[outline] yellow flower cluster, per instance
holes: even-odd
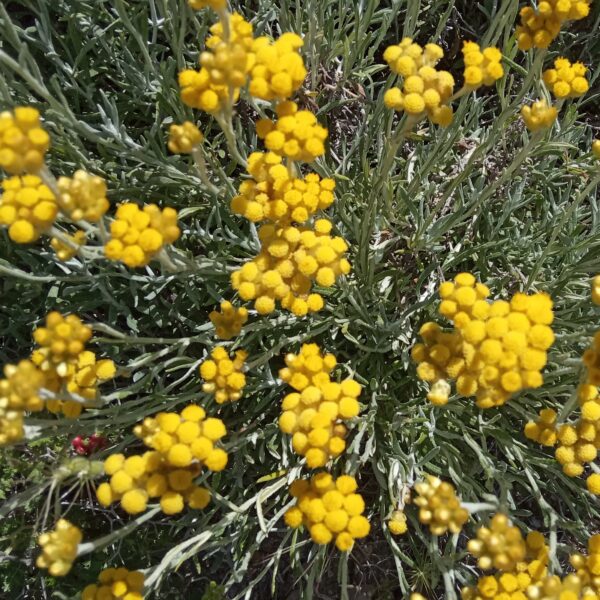
[[[600,275],[596,275],[592,280],[591,291],[591,296],[593,303],[600,306]],[[600,140],[598,140],[599,151],[598,153],[600,157]]]
[[[593,591],[587,586],[584,587],[579,577],[575,574],[571,573],[561,580],[559,576],[547,576],[542,581],[530,586],[527,590],[527,598],[534,600],[599,600],[600,596]]]
[[[56,577],[65,575],[69,572],[76,557],[78,546],[82,539],[82,534],[80,529],[65,519],[59,519],[54,530],[40,535],[38,539],[38,543],[42,548],[42,554],[36,559],[36,565],[40,568],[47,569],[52,576]]]
[[[199,371],[202,378],[207,382],[203,384],[203,391],[210,394],[214,394],[216,402],[219,404],[238,401],[241,398],[243,390],[246,384],[246,379],[243,370],[245,361],[247,357],[247,352],[240,350],[236,351],[235,358],[231,360],[225,348],[220,346],[215,348],[211,353],[211,358],[203,362],[200,366]]]
[[[562,466],[563,472],[570,477],[577,477],[584,473],[585,465],[596,460],[600,446],[600,373],[600,330],[594,336],[592,345],[584,352],[582,359],[585,369],[585,377],[576,390],[580,413],[578,419],[573,423],[566,423],[557,428],[555,411],[549,409],[541,410],[538,422],[528,422],[525,428],[525,436],[546,446],[558,445],[555,451],[555,458]],[[600,495],[600,473],[587,476],[587,489],[594,495]]]
[[[343,257],[348,248],[347,243],[340,237],[330,237],[332,223],[326,219],[318,219],[314,224],[314,228],[303,227],[263,225],[258,232],[262,247],[258,256],[233,273],[231,278],[232,284],[243,300],[255,300],[255,308],[259,314],[268,314],[275,310],[275,302],[279,301],[284,309],[291,310],[297,317],[321,310],[324,304],[321,295],[310,292],[313,280],[323,287],[332,287],[339,276],[349,273],[351,264]]]
[[[452,484],[442,481],[437,477],[428,474],[426,481],[419,482],[413,486],[418,495],[414,500],[414,504],[419,507],[419,519],[421,523],[428,525],[432,534],[439,536],[445,534],[448,530],[453,533],[459,533],[469,517],[469,512],[461,506],[460,501]]]
[[[82,593],[81,600],[143,600],[144,574],[139,571],[130,571],[123,567],[120,568],[108,568],[103,570],[98,577],[98,584],[91,584],[85,587]]]
[[[44,377],[42,372],[37,369],[33,363],[28,360],[22,360],[16,365],[9,364],[4,367],[4,379],[0,379],[0,447],[4,446],[22,439],[24,434],[23,421],[25,411],[41,411],[45,405],[39,394],[39,390],[44,384]]]
[[[111,238],[104,247],[106,257],[115,261],[119,260],[129,267],[138,267],[147,265],[150,261],[162,248],[166,244],[171,244],[179,238],[181,232],[177,224],[177,210],[167,207],[162,210],[155,204],[145,205],[141,211],[136,203],[124,203],[119,206],[116,212],[116,220],[111,223]]]
[[[589,0],[541,0],[537,5],[537,9],[530,6],[523,7],[520,12],[520,24],[517,28],[516,35],[519,49],[527,51],[532,48],[547,48],[558,35],[563,23],[569,20],[577,20],[585,18],[589,13]]]
[[[296,504],[285,513],[285,523],[292,528],[297,528],[303,525],[307,528],[313,541],[318,544],[327,544],[334,540],[338,550],[345,552],[351,550],[355,539],[365,537],[370,533],[370,523],[362,514],[365,508],[364,500],[360,494],[356,493],[357,485],[355,478],[348,475],[343,475],[334,480],[329,473],[321,472],[311,477],[310,481],[299,479],[292,483],[289,490],[291,496],[297,499]]]
[[[575,570],[575,575],[581,586],[582,596],[583,600],[598,600],[600,597],[600,535],[596,534],[591,536],[588,540],[588,556],[577,553],[571,555],[570,560],[571,565]]]
[[[394,535],[402,535],[406,533],[408,529],[407,524],[407,518],[404,512],[399,510],[395,510],[391,515],[387,523],[388,528],[390,532]]]
[[[600,447],[600,399],[598,395],[598,388],[590,383],[583,383],[578,386],[577,392],[581,413],[580,417],[575,424],[563,424],[557,431],[558,445],[555,452],[556,460],[562,465],[564,473],[570,477],[577,477],[583,473],[585,464],[593,462],[596,458]]]
[[[218,418],[206,417],[205,411],[199,406],[192,404],[183,409],[180,414],[176,413],[159,413],[153,417],[144,419],[143,423],[134,428],[135,435],[143,440],[146,446],[159,452],[165,459],[168,465],[180,468],[187,467],[196,462],[215,472],[223,470],[227,466],[228,457],[226,451],[215,446],[218,441],[225,436],[227,432],[224,423]]]
[[[557,416],[556,412],[552,409],[544,409],[539,412],[539,417],[537,421],[529,421],[526,425],[524,431],[526,437],[545,446],[553,447],[556,443],[558,438],[556,426]]]
[[[543,381],[541,372],[547,361],[547,351],[554,341],[554,335],[549,325],[553,322],[552,300],[544,293],[529,295],[517,292],[509,302],[497,300],[488,304],[489,289],[475,280],[470,273],[461,273],[451,282],[441,283],[439,291],[442,300],[438,311],[453,322],[455,330],[446,334],[434,323],[425,323],[420,332],[425,343],[414,346],[411,357],[418,363],[417,373],[420,379],[434,384],[447,378],[455,380],[458,393],[466,397],[475,396],[477,405],[481,408],[501,406],[515,393],[523,389],[539,387]],[[447,386],[437,385],[432,401],[439,405],[447,402]]]
[[[203,141],[204,137],[198,127],[190,121],[186,121],[180,125],[176,124],[170,125],[169,134],[168,147],[170,151],[176,154],[191,153],[195,147]]]
[[[585,76],[588,69],[583,64],[578,62],[573,64],[566,58],[559,57],[554,62],[554,68],[543,71],[543,80],[556,98],[572,98],[581,96],[589,90],[589,83]]]
[[[16,107],[13,112],[9,111],[0,112],[0,167],[10,174],[29,173],[37,173],[44,164],[44,157],[50,145],[50,139],[48,133],[41,127],[39,111],[31,107]]]
[[[527,128],[528,129],[533,132],[551,127],[557,119],[558,113],[557,109],[553,106],[549,106],[545,100],[538,100],[530,106],[523,106],[521,109],[521,115]]]
[[[359,413],[360,407],[357,399],[361,392],[361,386],[353,379],[346,379],[339,383],[331,381],[329,374],[337,362],[332,354],[323,355],[316,344],[304,344],[299,354],[288,354],[285,358],[286,367],[280,370],[280,377],[297,391],[286,395],[282,403],[282,412],[279,419],[279,427],[284,433],[291,434],[294,451],[305,457],[308,468],[316,468],[324,466],[329,459],[339,456],[345,449],[346,426],[342,422],[356,417]]]
[[[479,579],[476,587],[467,587],[462,589],[460,597],[464,600],[490,600],[500,598],[504,600],[539,600],[540,596],[534,595],[547,577],[547,566],[549,558],[549,549],[542,534],[536,530],[528,533],[523,545],[524,558],[509,569],[501,569],[497,575],[484,576]],[[491,543],[504,543],[498,539]]]
[[[98,360],[93,352],[87,350],[80,352],[75,363],[69,363],[67,374],[59,379],[49,376],[46,382],[46,387],[57,394],[63,385],[68,393],[83,398],[93,404],[98,396],[98,385],[115,377],[116,369],[113,361],[109,359]],[[53,413],[61,413],[70,418],[77,418],[81,413],[84,405],[79,402],[68,400],[51,399],[46,401],[46,408]]]
[[[406,37],[401,40],[399,44],[390,46],[385,50],[383,58],[393,72],[405,78],[417,74],[422,67],[435,67],[444,55],[442,48],[439,45],[431,43],[422,47],[410,38]]]
[[[600,331],[597,331],[594,336],[592,345],[584,352],[582,360],[587,370],[587,382],[595,386],[600,385]]]
[[[248,317],[248,310],[244,307],[237,308],[228,301],[223,301],[220,305],[220,312],[215,310],[210,311],[209,318],[215,328],[215,333],[218,338],[224,340],[229,340],[239,334],[243,326],[247,321]]]
[[[58,258],[62,261],[68,261],[76,255],[79,247],[85,244],[86,240],[86,233],[82,230],[76,230],[73,235],[66,235],[66,239],[74,245],[72,246],[66,243],[63,239],[55,237],[52,238],[50,243]]]
[[[64,390],[68,393],[93,403],[98,397],[98,384],[114,377],[116,372],[114,362],[109,359],[98,360],[94,353],[85,349],[86,342],[91,338],[92,332],[90,327],[83,324],[80,318],[73,314],[64,316],[54,310],[46,316],[46,326],[35,329],[33,333],[33,339],[40,346],[32,352],[31,360],[43,373],[45,378],[44,387],[58,395]],[[74,400],[51,399],[45,403],[50,412],[61,412],[69,418],[75,418],[81,413],[84,403]]]
[[[206,40],[207,50],[201,53],[200,59],[201,67],[199,71],[188,69],[179,73],[179,84],[181,88],[181,99],[187,105],[193,108],[197,108],[209,113],[218,113],[238,99],[240,87],[245,84],[250,69],[254,61],[254,55],[251,51],[253,43],[252,25],[237,14],[222,13],[222,18],[227,20],[227,36],[220,21],[210,28],[212,35]]]
[[[264,140],[265,147],[276,154],[294,161],[311,162],[325,153],[324,143],[328,135],[328,130],[319,125],[314,114],[306,110],[298,110],[298,105],[291,100],[278,103],[275,110],[278,120],[261,119],[255,124],[258,137]]]
[[[51,190],[47,187],[37,175],[12,176],[1,182],[3,192],[0,198],[0,225],[8,226],[9,237],[16,243],[29,243],[38,239],[40,235],[51,227],[56,217],[58,210],[55,197]]]
[[[231,208],[234,213],[241,215],[253,222],[265,220],[286,224],[292,221],[303,223],[318,210],[323,210],[329,207],[334,201],[335,182],[328,178],[321,179],[316,173],[309,173],[304,178],[294,177],[282,162],[282,157],[272,152],[265,153],[255,152],[249,156],[247,170],[252,178],[243,182],[240,186],[239,193],[231,202]]]
[[[495,569],[506,572],[514,570],[518,563],[526,559],[527,547],[520,531],[517,527],[513,526],[506,515],[498,513],[492,517],[489,527],[482,526],[477,530],[476,539],[469,540],[467,547],[469,552],[478,559],[478,567],[483,570]]]
[[[384,102],[387,107],[399,111],[404,111],[413,118],[417,120],[427,116],[434,123],[446,127],[451,123],[453,112],[451,107],[446,105],[452,95],[454,87],[454,79],[450,73],[446,71],[437,70],[435,66],[443,56],[442,48],[435,44],[427,44],[424,49],[409,38],[404,38],[399,44],[388,47],[384,53],[384,59],[389,65],[391,70],[403,78],[403,88],[393,87],[386,91],[384,98]]]
[[[501,63],[502,57],[502,53],[496,47],[489,47],[482,50],[478,44],[474,42],[464,42],[462,51],[465,65],[464,74],[465,85],[472,89],[477,89],[483,85],[490,86],[504,75],[504,71]]]
[[[100,504],[106,507],[115,502],[119,502],[123,510],[129,514],[137,514],[146,510],[149,499],[159,497],[161,510],[168,515],[180,513],[186,503],[193,509],[204,509],[210,501],[210,493],[204,488],[196,485],[192,482],[200,473],[201,467],[198,462],[187,466],[174,468],[159,451],[148,451],[141,455],[134,455],[127,458],[122,454],[112,454],[104,461],[104,472],[110,476],[110,481],[101,483],[96,490],[96,495]]]
[[[61,210],[67,214],[73,221],[85,220],[91,222],[98,222],[107,211],[110,203],[106,197],[107,189],[105,180],[98,176],[90,174],[82,170],[77,170],[71,178],[62,176],[58,180],[58,188],[60,192],[58,200]]]
[[[192,108],[196,108],[208,113],[217,113],[223,109],[230,100],[229,89],[225,86],[218,86],[212,83],[208,72],[205,68],[198,71],[190,69],[179,72],[178,78],[178,82],[181,89],[180,95],[183,103]],[[239,93],[232,92],[231,101],[237,100]]]
[[[68,365],[76,361],[80,353],[84,351],[86,342],[91,338],[92,332],[91,327],[84,325],[78,315],[70,314],[65,317],[55,310],[46,315],[46,326],[36,328],[33,333],[33,339],[41,347],[34,351],[35,361],[44,371],[55,370],[61,378],[68,374]]]
[[[252,52],[254,42],[252,25],[248,22],[238,13],[234,13],[222,17],[228,20],[227,27],[228,31],[226,36],[222,22],[215,23],[210,29],[211,35],[206,41],[207,51],[200,53],[200,66],[208,72],[212,86],[223,86],[229,90],[238,89],[245,85],[249,71],[255,60],[254,54]]]
[[[250,78],[248,91],[254,97],[270,101],[286,100],[299,88],[306,76],[307,72],[299,50],[303,45],[302,39],[294,33],[286,32],[274,41],[264,36],[254,39],[252,25],[237,13],[231,14],[227,13],[225,3],[220,0],[209,2],[202,0],[192,0],[195,8],[211,6],[218,12],[220,21],[211,27],[211,35],[206,42],[207,50],[200,55],[201,70],[184,70],[179,75],[182,101],[189,106],[211,113],[220,113],[238,99],[240,92]]]
[[[256,38],[253,45],[254,63],[250,73],[251,78],[249,88],[250,95],[265,100],[284,100],[290,97],[301,85],[307,74],[303,60],[298,50],[303,46],[303,40],[296,34],[287,31],[272,43],[265,37]]]

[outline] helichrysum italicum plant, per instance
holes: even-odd
[[[566,535],[559,547],[511,520],[539,511],[545,528],[563,523],[593,522],[600,478],[595,461],[600,444],[600,340],[597,333],[579,365],[572,352],[592,307],[575,303],[595,261],[596,222],[592,198],[598,180],[598,142],[584,141],[571,101],[587,94],[595,74],[568,52],[545,65],[544,49],[594,6],[586,0],[549,0],[522,7],[511,1],[490,9],[488,32],[475,23],[451,45],[442,25],[414,29],[430,16],[410,3],[392,13],[367,1],[365,13],[342,22],[331,4],[279,8],[282,18],[218,0],[189,0],[190,11],[167,0],[136,15],[123,6],[86,41],[110,49],[110,65],[93,71],[105,85],[101,94],[80,65],[90,48],[70,52],[78,61],[59,70],[58,79],[77,74],[77,84],[39,76],[28,43],[54,39],[44,12],[33,28],[10,28],[0,54],[0,68],[14,70],[32,90],[0,88],[5,106],[41,100],[40,109],[19,105],[0,113],[0,167],[3,171],[0,217],[9,251],[0,259],[0,272],[7,280],[8,345],[0,388],[0,447],[37,439],[25,455],[44,466],[71,448],[81,456],[61,462],[48,481],[8,499],[6,510],[39,511],[30,528],[41,534],[35,563],[54,577],[66,575],[77,557],[117,544],[125,566],[92,573],[76,591],[85,600],[138,600],[174,582],[166,576],[194,558],[196,570],[173,593],[187,597],[196,573],[222,579],[226,595],[265,596],[259,582],[273,569],[272,595],[282,595],[288,571],[296,581],[319,582],[326,544],[341,552],[339,575],[344,597],[358,556],[363,574],[372,580],[384,538],[392,549],[382,568],[398,577],[397,597],[456,599],[470,569],[455,560],[465,546],[485,573],[461,591],[464,599],[591,600],[600,593],[598,536],[590,537],[587,555],[576,553]],[[62,101],[76,96],[92,120],[101,114],[102,126],[83,124]],[[38,305],[56,307],[25,341],[17,331],[37,317]],[[112,532],[83,543],[83,532],[100,514]],[[64,22],[85,27],[90,7],[76,0]],[[269,535],[269,564],[258,573],[251,555]],[[437,284],[440,320],[419,326]],[[207,35],[198,48],[186,48],[190,20]],[[77,36],[67,32],[47,55],[50,65]],[[559,465],[539,457],[528,439],[554,451]],[[138,50],[114,51],[106,39],[134,40]],[[389,86],[372,57],[381,57],[398,81]],[[558,572],[556,552],[567,549],[573,571]],[[584,475],[588,485],[561,486],[559,468],[569,477]],[[471,520],[482,511],[494,517],[475,532]],[[592,281],[592,301],[600,305],[599,277]],[[567,388],[574,393],[564,407],[556,406]],[[541,465],[560,483],[550,489]],[[433,15],[445,8],[436,0],[426,7]],[[98,5],[89,21],[93,26],[106,7]],[[119,119],[122,110],[135,115],[135,123]],[[406,35],[395,44],[398,18]],[[440,32],[440,39],[423,39],[425,30]],[[453,393],[476,401],[450,403]],[[180,105],[174,104],[176,64]],[[13,21],[2,11],[0,29]],[[509,23],[520,7],[520,24]],[[19,46],[18,61],[6,54]]]

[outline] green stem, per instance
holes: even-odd
[[[212,195],[217,196],[220,194],[219,190],[210,180],[203,151],[199,144],[192,149],[192,156],[200,178],[207,189]]]
[[[246,168],[247,163],[240,153],[238,149],[232,122],[231,115],[227,118],[225,118],[221,115],[216,115],[216,119],[222,130],[225,136],[226,142],[231,155],[238,164],[243,167]]]
[[[384,154],[379,171],[377,179],[373,187],[375,194],[379,192],[384,183],[388,178],[391,172],[397,152],[406,135],[418,121],[418,117],[406,116],[400,126],[392,135],[390,139],[384,142],[385,146]]]

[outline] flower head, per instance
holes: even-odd
[[[570,20],[579,20],[585,18],[589,13],[589,0],[542,0],[537,3],[537,8],[526,6],[520,10],[520,23],[517,27],[516,32],[517,41],[519,49],[527,51],[532,48],[548,48],[550,44],[559,34],[562,24]]]
[[[45,382],[44,374],[29,360],[22,360],[16,365],[7,364],[4,368],[4,379],[0,379],[0,447],[21,440],[24,434],[23,419],[25,411],[39,411],[43,409],[44,403],[39,393]]]
[[[66,575],[70,570],[77,555],[77,548],[82,539],[82,534],[80,529],[65,519],[59,519],[54,530],[43,534],[38,539],[38,543],[42,548],[42,552],[36,561],[36,565],[40,568],[48,569],[50,575],[56,577]]]
[[[248,310],[244,307],[235,307],[228,301],[223,301],[220,305],[220,311],[213,310],[208,316],[215,328],[215,333],[218,338],[224,340],[229,340],[239,335],[242,328],[248,318]]]
[[[384,102],[387,107],[400,112],[405,112],[414,119],[418,120],[426,116],[434,123],[445,127],[449,125],[453,116],[452,108],[446,104],[452,95],[454,87],[454,79],[448,71],[435,70],[435,65],[444,56],[441,47],[435,44],[428,44],[423,48],[409,38],[405,38],[397,45],[388,47],[384,54],[384,58],[390,67],[392,71],[403,77],[403,87],[391,87],[384,95]]]
[[[366,537],[370,531],[369,521],[363,515],[365,505],[362,496],[356,492],[357,486],[355,478],[345,474],[335,479],[328,473],[322,472],[315,475],[309,480],[298,479],[290,485],[290,493],[296,500],[296,505],[286,512],[284,518],[287,525],[292,528],[297,528],[303,525],[307,528],[313,541],[317,544],[322,545],[335,541],[336,547],[343,552],[351,550],[355,539]]]
[[[177,224],[177,210],[167,207],[161,210],[156,204],[145,205],[141,210],[136,203],[126,203],[119,206],[116,213],[116,220],[111,223],[111,238],[104,246],[105,254],[110,260],[119,260],[129,267],[133,268],[147,265],[158,252],[167,244],[171,244],[179,238],[181,232]]]
[[[472,89],[476,89],[484,85],[489,86],[502,77],[504,72],[501,62],[502,58],[501,52],[496,47],[489,47],[482,50],[479,45],[474,42],[465,42],[462,50],[464,58],[465,67],[464,74],[465,85]]]
[[[524,561],[527,551],[527,547],[520,531],[517,527],[513,526],[506,515],[498,513],[492,517],[489,527],[482,526],[477,531],[476,539],[470,540],[467,545],[468,551],[478,559],[478,567],[483,570],[495,569],[503,571],[512,571],[518,563]]]
[[[255,40],[252,48],[255,55],[255,60],[251,72],[249,91],[251,95],[264,100],[286,100],[300,87],[306,76],[307,72],[299,50],[303,45],[303,40],[296,34],[287,31],[272,43],[265,37],[260,37]]]
[[[207,51],[201,53],[200,60],[201,67],[207,71],[210,77],[211,84],[215,86],[225,86],[229,89],[238,89],[245,85],[250,69],[256,60],[252,51],[254,42],[252,25],[237,13],[222,17],[228,19],[229,37],[225,38],[222,22],[218,22],[209,28],[212,35],[206,40]]]
[[[202,142],[204,138],[202,133],[196,125],[190,121],[186,121],[180,125],[176,124],[170,125],[169,134],[168,147],[170,151],[176,154],[187,153],[191,153],[194,148]]]
[[[186,466],[174,466],[160,451],[150,451],[140,455],[134,455],[127,457],[121,454],[112,454],[104,461],[104,471],[110,478],[108,482],[101,483],[96,490],[96,496],[101,505],[108,506],[115,502],[119,502],[123,510],[129,514],[138,514],[146,510],[148,501],[153,498],[158,498],[163,512],[170,515],[182,512],[186,504],[193,509],[204,509],[210,501],[210,493],[204,488],[194,484],[194,479],[200,474],[201,466],[197,461]]]
[[[555,68],[547,70],[543,72],[543,78],[544,82],[549,88],[555,97],[560,98],[573,98],[581,96],[587,92],[589,88],[589,83],[586,77],[587,69],[582,63],[571,63],[567,58],[557,58],[554,63]]]
[[[211,351],[211,357],[202,363],[199,368],[200,374],[205,381],[202,388],[204,392],[214,394],[216,402],[220,404],[227,402],[234,402],[240,399],[244,388],[246,384],[246,380],[243,370],[245,361],[247,357],[247,352],[240,350],[236,351],[234,359],[231,360],[224,347],[220,346]]]
[[[330,287],[334,285],[337,278],[350,272],[351,267],[345,256],[348,246],[342,238],[330,236],[332,225],[327,219],[318,219],[314,224],[314,228],[302,227],[265,225],[260,228],[259,235],[262,245],[260,254],[231,275],[232,284],[243,300],[255,300],[255,308],[259,314],[268,314],[275,310],[275,304],[278,300],[283,308],[291,311],[297,316],[303,316],[310,312],[321,310],[324,304],[321,295],[311,292],[313,280],[323,287]]]
[[[12,111],[5,111],[0,113],[0,167],[10,174],[31,173],[37,173],[44,164],[44,157],[50,145],[50,139],[48,134],[41,125],[39,111],[31,107],[17,107]]]
[[[553,321],[552,300],[544,293],[529,295],[518,293],[508,302],[499,299],[491,303],[486,300],[490,293],[488,287],[477,282],[472,274],[460,273],[453,282],[442,283],[439,292],[442,299],[438,311],[453,322],[454,330],[447,332],[434,323],[425,323],[420,332],[424,342],[413,347],[412,357],[418,363],[417,372],[419,378],[433,385],[440,381],[455,380],[457,392],[464,396],[475,396],[477,405],[482,409],[502,405],[515,393],[526,388],[539,387],[543,381],[541,372],[547,361],[547,351],[554,342],[554,335],[550,326]],[[441,405],[447,398],[447,392],[441,395]]]
[[[449,530],[453,533],[459,533],[469,517],[469,512],[461,506],[460,501],[453,486],[447,482],[443,482],[437,477],[428,475],[425,481],[420,482],[415,485],[417,496],[414,500],[414,504],[419,507],[419,520],[423,523],[428,525],[433,535],[442,535]]]
[[[264,140],[266,148],[277,155],[296,161],[311,162],[325,153],[325,144],[328,134],[327,129],[318,124],[316,116],[308,110],[298,110],[297,103],[290,101],[283,101],[276,106],[277,120],[261,119],[255,124],[258,137]]]
[[[85,220],[91,222],[98,222],[107,211],[110,203],[106,197],[107,189],[105,180],[98,176],[90,174],[82,170],[77,170],[72,177],[60,177],[58,181],[59,194],[58,203],[61,209],[74,221]]]
[[[557,414],[553,409],[544,409],[540,411],[537,421],[529,421],[526,425],[524,431],[526,437],[539,443],[545,446],[552,447],[556,444],[557,440],[557,428],[556,430]]]
[[[9,237],[16,243],[30,243],[38,239],[40,235],[49,229],[53,224],[58,212],[56,198],[52,192],[37,175],[13,176],[1,182],[3,192],[0,198],[0,225],[8,226]]]
[[[66,234],[65,237],[72,245],[66,243],[66,241],[62,238],[55,237],[51,238],[50,244],[59,260],[64,261],[68,261],[76,255],[79,247],[84,245],[86,241],[86,233],[82,230],[78,230],[72,235]]]
[[[392,535],[403,535],[408,531],[406,514],[402,511],[397,510],[392,513],[390,518],[387,523],[388,528]]]
[[[533,132],[540,130],[549,128],[553,125],[557,118],[558,112],[554,106],[549,106],[545,100],[538,100],[530,106],[523,106],[521,109],[521,115],[527,128],[528,129]]]
[[[283,164],[282,157],[272,152],[265,153],[255,152],[250,155],[247,169],[252,178],[241,183],[238,196],[234,197],[231,203],[231,208],[234,213],[242,215],[254,223],[265,220],[287,225],[291,222],[304,223],[317,211],[326,209],[333,203],[334,197],[335,182],[328,178],[321,179],[316,173],[310,173],[301,178],[293,176],[288,168]]]
[[[303,344],[299,354],[288,354],[285,358],[286,367],[280,370],[280,377],[297,391],[286,395],[282,403],[282,412],[279,418],[279,427],[285,433],[292,435],[292,446],[295,452],[306,457],[307,467],[312,468],[324,467],[329,459],[339,456],[346,448],[345,438],[347,429],[344,423],[356,417],[360,411],[358,399],[363,387],[353,379],[345,379],[339,383],[332,381],[329,375],[336,364],[336,358],[330,354],[323,355],[316,344]]]
[[[145,445],[157,451],[165,460],[167,465],[178,468],[185,468],[195,465],[203,466],[213,471],[222,471],[227,464],[228,459],[227,452],[216,445],[227,433],[225,426],[220,419],[208,417],[203,409],[196,405],[189,405],[179,413],[159,413],[153,417],[146,418],[143,422],[135,427],[134,431],[135,435],[144,441]]]
[[[91,584],[85,587],[81,595],[82,600],[115,600],[123,598],[125,600],[143,600],[144,574],[139,571],[130,571],[123,567],[119,568],[108,568],[103,570],[99,575],[97,584]]]

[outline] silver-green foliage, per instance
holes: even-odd
[[[0,234],[2,364],[24,358],[31,349],[31,330],[50,309],[75,313],[96,324],[96,347],[122,367],[115,386],[106,386],[105,407],[85,412],[76,422],[37,418],[43,436],[25,450],[6,451],[1,487],[12,520],[2,527],[4,560],[0,575],[7,597],[72,597],[107,564],[146,568],[157,598],[197,598],[217,580],[229,598],[287,597],[293,587],[305,598],[348,597],[391,597],[415,588],[430,596],[448,597],[475,572],[463,565],[464,535],[435,541],[409,511],[410,534],[392,540],[384,524],[404,488],[426,471],[455,482],[464,501],[498,504],[520,524],[552,534],[553,550],[565,540],[584,539],[600,511],[579,480],[566,479],[550,453],[523,439],[522,424],[542,406],[560,407],[571,395],[580,373],[577,358],[600,319],[589,300],[588,277],[600,270],[600,219],[589,150],[599,104],[600,6],[555,42],[545,61],[560,51],[589,65],[593,89],[581,101],[566,104],[554,131],[532,147],[517,113],[521,104],[540,95],[540,61],[517,51],[513,35],[518,6],[517,0],[472,2],[433,0],[293,1],[234,3],[261,35],[293,30],[305,35],[305,59],[311,73],[298,99],[330,127],[331,148],[316,170],[337,177],[336,203],[330,212],[339,231],[351,244],[352,275],[326,295],[327,309],[311,318],[297,319],[282,313],[252,319],[235,345],[249,350],[249,384],[242,402],[217,409],[229,429],[230,466],[206,480],[215,493],[212,505],[201,513],[187,511],[175,519],[153,514],[127,537],[108,536],[61,581],[52,583],[31,566],[35,529],[62,513],[83,526],[86,542],[101,538],[129,521],[121,511],[100,509],[89,487],[74,478],[53,482],[52,473],[68,453],[72,436],[99,431],[110,436],[113,452],[133,446],[132,425],[145,416],[197,400],[216,414],[217,408],[201,391],[196,367],[215,343],[206,315],[222,297],[232,298],[227,272],[257,251],[255,230],[229,212],[228,203],[241,174],[216,124],[204,115],[196,115],[205,134],[209,169],[218,194],[206,189],[185,157],[168,155],[165,142],[168,125],[194,116],[178,101],[177,70],[194,64],[213,17],[209,11],[193,14],[182,0],[23,0],[0,5],[0,109],[27,102],[39,107],[53,139],[48,163],[57,176],[83,168],[107,178],[112,205],[124,200],[150,201],[179,208],[184,233],[177,245],[195,259],[193,268],[173,275],[152,267],[134,272],[106,261],[58,263],[46,244],[20,248]],[[435,315],[434,291],[439,281],[462,270],[474,271],[502,298],[519,289],[548,291],[555,298],[557,339],[542,389],[524,393],[500,410],[478,411],[471,400],[456,399],[443,410],[430,407],[408,356],[420,324]],[[287,502],[285,483],[299,473],[298,462],[276,424],[283,387],[276,377],[282,354],[311,339],[337,355],[342,368],[364,384],[364,408],[351,433],[348,451],[334,468],[359,472],[373,531],[347,558],[286,531],[281,518]],[[448,54],[442,65],[459,77],[461,40],[473,39],[502,47],[509,74],[495,88],[459,100],[453,125],[445,130],[422,123],[394,154],[390,151],[398,119],[383,107],[382,95],[391,82],[381,57],[384,48],[404,35],[441,43]],[[242,99],[235,122],[239,149],[244,155],[260,147],[252,128],[259,107]]]

